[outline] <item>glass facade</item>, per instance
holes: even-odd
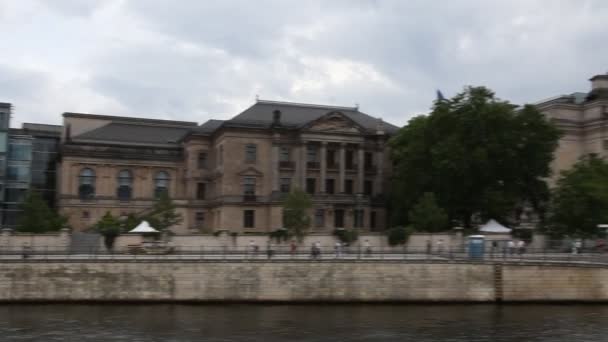
[[[52,131],[20,129],[11,129],[0,133],[0,180],[3,191],[1,195],[2,203],[2,227],[15,228],[21,215],[20,204],[25,200],[27,192],[31,190],[37,191],[52,209],[55,209],[56,181],[56,166],[59,143],[59,133],[55,125]]]

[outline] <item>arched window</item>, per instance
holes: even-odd
[[[132,193],[132,185],[133,179],[132,174],[130,170],[121,170],[118,174],[118,179],[117,196],[119,200],[124,201],[131,199]]]
[[[156,198],[159,198],[164,192],[164,194],[168,194],[168,193],[170,178],[168,173],[164,171],[160,171],[156,174],[155,181],[155,194]]]
[[[92,199],[95,195],[95,172],[89,168],[85,168],[80,171],[79,178],[79,189],[78,187],[79,194],[80,199]]]

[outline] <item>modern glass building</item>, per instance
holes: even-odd
[[[3,228],[14,228],[17,224],[21,212],[20,205],[25,198],[29,189],[38,191],[51,208],[55,208],[56,196],[56,165],[61,128],[62,126],[24,123],[20,129],[10,129],[11,104],[0,103],[0,195],[1,203],[0,218]]]

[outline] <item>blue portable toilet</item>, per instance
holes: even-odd
[[[468,248],[469,258],[472,259],[483,259],[484,253],[484,246],[485,236],[483,235],[472,235],[468,237]]]

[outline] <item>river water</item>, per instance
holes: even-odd
[[[174,305],[165,304],[144,305],[12,305],[0,306],[0,341],[373,341],[451,341],[608,341],[608,306],[600,305],[409,305]]]

